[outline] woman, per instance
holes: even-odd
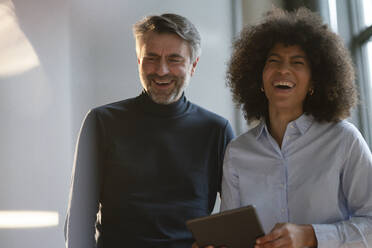
[[[344,119],[348,117],[357,100],[354,82],[354,71],[350,56],[338,36],[330,31],[317,15],[306,9],[302,8],[294,12],[287,12],[277,9],[270,12],[262,23],[244,29],[235,44],[227,76],[235,101],[243,106],[244,114],[249,123],[260,121],[259,125],[231,142],[225,154],[221,211],[248,205],[255,205],[266,235],[256,240],[256,247],[372,247],[372,158],[370,150],[357,129]]]

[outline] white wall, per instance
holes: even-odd
[[[61,220],[65,210],[67,189],[69,184],[70,165],[72,160],[72,141],[70,117],[69,50],[68,11],[67,1],[51,0],[46,1],[42,0],[17,0],[13,1],[20,28],[20,32],[24,33],[24,40],[30,43],[39,59],[40,65],[23,73],[0,77],[0,114],[1,118],[0,139],[0,210],[32,210],[57,211]],[[5,248],[37,247],[42,248],[63,247],[62,223],[56,227],[32,229],[0,229],[0,247]],[[10,37],[12,30],[0,35],[2,43]],[[8,21],[7,17],[1,16],[1,28]],[[26,59],[27,54],[21,53],[18,58],[21,61]],[[8,49],[15,48],[1,46],[1,49]],[[0,50],[0,56],[7,51]],[[19,41],[14,40],[14,46]]]
[[[243,17],[243,21],[244,25],[249,25],[254,24],[260,20],[264,14],[268,11],[273,7],[282,7],[283,5],[283,1],[281,0],[259,0],[261,1],[253,0],[241,0],[242,1]]]

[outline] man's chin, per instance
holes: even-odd
[[[159,104],[170,104],[177,101],[178,100],[176,96],[172,94],[171,96],[166,96],[156,95],[150,94],[151,99],[156,103]]]

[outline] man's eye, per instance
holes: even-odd
[[[177,63],[183,61],[181,59],[177,59],[173,58],[175,59],[169,59],[170,63],[171,62]]]
[[[157,59],[154,57],[145,57],[144,59],[147,61],[154,61]]]

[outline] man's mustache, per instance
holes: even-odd
[[[161,76],[160,76],[156,74],[151,74],[147,75],[147,78],[151,80],[164,81],[171,80],[173,80],[178,79],[176,77],[169,74],[168,74]]]

